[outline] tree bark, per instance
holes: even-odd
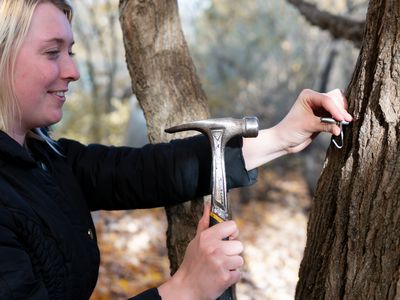
[[[164,142],[170,140],[172,136],[164,133],[164,129],[174,125],[198,119],[207,119],[209,114],[206,97],[196,73],[181,27],[176,0],[120,0],[120,21],[122,27],[128,67],[132,81],[132,88],[145,114],[150,142]],[[202,213],[203,199],[198,199],[191,202],[166,209],[168,222],[167,241],[168,250],[172,273],[175,272],[182,260],[188,243],[194,236],[198,220]]]
[[[400,132],[400,2],[396,0],[371,0],[369,4],[364,41],[352,80],[347,93],[354,120],[345,133],[345,147],[340,150],[331,147],[328,152],[326,164],[318,184],[308,226],[308,238],[296,292],[296,299],[400,299]]]

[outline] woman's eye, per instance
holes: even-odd
[[[46,53],[50,59],[54,59],[58,58],[58,57],[60,53],[61,52],[57,50],[53,50],[51,51],[47,51]]]

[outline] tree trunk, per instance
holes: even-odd
[[[350,107],[354,120],[345,133],[345,147],[340,150],[331,147],[327,155],[326,165],[319,182],[308,225],[308,238],[296,292],[296,299],[400,299],[400,130],[400,0],[371,0],[369,6],[364,41],[356,68],[348,92]]]
[[[172,136],[164,133],[164,129],[174,125],[198,119],[204,119],[208,117],[208,108],[205,94],[202,89],[193,64],[181,27],[176,0],[155,0],[151,1],[139,0],[120,0],[120,19],[122,27],[128,67],[132,81],[132,87],[145,114],[150,142],[164,142],[170,140]],[[166,210],[168,221],[167,244],[172,273],[174,273],[181,262],[188,243],[194,236],[198,220],[202,212],[203,200],[199,199],[185,204],[167,208]]]

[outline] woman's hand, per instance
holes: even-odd
[[[240,255],[243,250],[243,245],[240,241],[236,240],[239,232],[235,222],[231,221],[223,222],[209,228],[209,206],[206,206],[202,217],[199,222],[195,238],[190,242],[186,251],[184,259],[178,271],[172,277],[172,278],[158,288],[159,293],[163,300],[173,299],[176,300],[182,299],[199,300],[214,300],[224,292],[227,288],[240,280],[242,274],[237,269],[243,265],[243,259]],[[230,240],[222,240],[228,236]]]
[[[261,130],[258,137],[253,139],[249,138],[244,139],[243,148],[243,154],[245,161],[247,170],[252,169],[280,156],[289,153],[294,153],[302,150],[309,145],[319,132],[329,132],[335,135],[340,135],[340,128],[335,124],[329,124],[321,122],[320,117],[331,117],[338,121],[352,121],[352,117],[347,111],[347,103],[345,98],[340,90],[336,89],[327,93],[319,93],[312,90],[303,90],[289,112],[281,122],[274,127],[265,130]]]
[[[276,127],[282,139],[287,152],[292,153],[300,151],[310,144],[313,138],[320,132],[329,132],[335,135],[340,135],[340,128],[335,124],[329,124],[321,122],[320,117],[332,117],[337,121],[345,121],[350,122],[352,119],[351,115],[346,111],[347,105],[346,99],[339,89],[336,89],[327,93],[319,93],[312,90],[306,90],[302,91],[297,100],[287,115]]]

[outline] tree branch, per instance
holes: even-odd
[[[334,38],[339,38],[348,40],[354,43],[356,47],[360,48],[363,38],[365,23],[365,21],[358,21],[354,20],[344,17],[335,15],[328,12],[319,10],[315,5],[302,0],[286,0],[291,4],[295,6],[299,11],[311,24],[319,27],[324,30],[328,30]]]

